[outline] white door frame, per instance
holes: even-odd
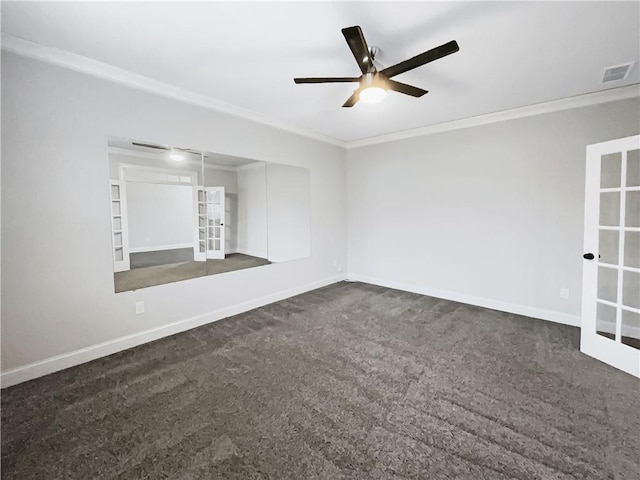
[[[599,259],[600,196],[601,160],[602,155],[622,152],[622,169],[621,188],[609,190],[621,192],[621,207],[625,206],[625,192],[631,190],[626,186],[625,177],[627,150],[640,149],[640,135],[638,135],[587,146],[586,165],[585,196],[584,248],[585,255],[591,252],[595,258],[583,260],[582,322],[580,351],[584,353],[630,374],[640,378],[640,350],[624,344],[620,342],[622,331],[621,308],[617,308],[615,331],[615,340],[596,334],[597,292]],[[622,270],[638,270],[623,266],[623,258],[624,232],[639,230],[634,228],[625,227],[625,208],[621,208],[620,221],[617,297],[617,303],[608,302],[609,305],[617,307],[622,303]],[[625,306],[625,310],[640,311]]]

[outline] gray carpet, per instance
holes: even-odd
[[[639,479],[640,425],[638,380],[578,353],[579,329],[365,284],[343,282],[2,391],[2,479],[11,479],[363,479]]]
[[[263,258],[236,253],[226,255],[225,259],[216,260],[210,259],[204,262],[189,261],[181,263],[162,264],[143,267],[139,266],[132,270],[114,273],[114,287],[116,293],[175,282],[184,280],[256,267],[270,264],[272,262]]]

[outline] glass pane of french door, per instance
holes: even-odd
[[[640,150],[634,149],[627,151],[604,154],[600,158],[598,249],[597,264],[596,310],[595,333],[610,340],[640,350]]]

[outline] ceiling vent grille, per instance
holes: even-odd
[[[631,63],[609,67],[605,69],[602,81],[603,83],[625,79],[628,75],[633,65],[633,61]]]

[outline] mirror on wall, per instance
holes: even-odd
[[[109,138],[110,187],[112,252],[116,293],[210,275],[214,275],[303,258],[310,255],[310,233],[309,204],[310,186],[309,169],[180,147],[122,138]]]

